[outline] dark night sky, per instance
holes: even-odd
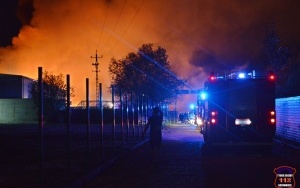
[[[21,22],[18,18],[16,12],[17,14],[17,10],[18,1],[16,0],[1,0],[0,13],[0,39],[0,46],[6,46],[10,44],[11,44],[11,40],[13,36],[17,36],[21,27]]]
[[[236,70],[248,67],[263,68],[267,60],[263,47],[263,41],[265,34],[265,28],[274,22],[283,46],[287,46],[291,51],[295,61],[300,61],[299,51],[300,47],[300,21],[299,17],[300,3],[296,0],[255,0],[251,1],[235,0],[130,0],[77,0],[0,0],[0,73],[19,74],[36,78],[36,71],[30,67],[42,66],[55,73],[72,74],[77,88],[83,88],[85,84],[80,84],[85,77],[94,78],[91,56],[97,50],[102,56],[100,82],[104,83],[105,87],[110,86],[107,71],[109,62],[112,57],[120,59],[130,52],[135,52],[143,43],[152,43],[166,48],[172,68],[182,78],[186,78],[189,84],[196,88],[200,88],[209,71],[217,69]],[[82,99],[84,94],[76,93],[77,97]]]
[[[0,29],[1,27],[0,34],[0,46],[4,47],[10,45],[12,45],[12,38],[18,35],[19,32],[22,26],[30,23],[31,16],[33,11],[33,7],[32,0],[1,0],[0,9]]]

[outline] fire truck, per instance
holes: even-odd
[[[227,142],[272,142],[275,133],[276,125],[275,98],[275,76],[272,72],[254,71],[249,72],[236,72],[229,74],[219,74],[211,73],[203,88],[198,96],[197,103],[197,113],[198,119],[197,121],[200,125],[200,129],[206,143]]]

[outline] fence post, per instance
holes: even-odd
[[[121,115],[121,144],[123,148],[124,144],[124,133],[123,129],[124,125],[123,121],[124,123],[123,108],[123,95],[121,87],[120,89],[120,101]]]
[[[126,122],[127,136],[127,144],[129,141],[129,126],[128,111],[128,94],[126,91],[126,97],[125,95],[126,103]]]
[[[112,90],[112,100],[113,110],[112,108],[113,112],[113,124],[112,128],[113,140],[113,152],[115,152],[115,128],[116,124],[115,119],[115,105],[114,96],[115,94],[114,87],[113,85],[111,86]]]
[[[103,121],[104,123],[103,116],[104,118],[103,113],[103,104],[102,89],[102,85],[103,84],[99,83],[99,90],[100,90],[99,92],[100,96],[99,94],[100,98],[99,100],[100,102],[100,108],[101,112],[100,117],[101,117],[100,130],[100,138],[101,152],[101,156],[103,160],[104,157],[104,140],[103,135],[104,137],[103,130],[103,126],[104,128]]]
[[[149,106],[148,108],[149,104],[149,97],[147,94],[146,99],[146,109],[145,120],[145,124],[146,124],[148,116],[148,110]]]
[[[139,125],[140,127],[139,116],[140,111],[139,108],[140,110],[139,104],[140,106],[140,98],[138,95],[137,100],[137,128],[138,130],[137,131],[138,139],[140,139],[140,128]]]
[[[144,94],[142,94],[141,107],[141,116],[142,114],[141,119],[141,126],[140,124],[141,128],[141,134],[143,131],[143,126],[144,112]]]
[[[86,122],[87,120],[86,131],[87,147],[87,161],[89,165],[90,162],[90,118],[89,101],[89,80],[90,79],[86,78],[86,119],[87,117]]]
[[[135,139],[135,127],[134,114],[134,110],[133,97],[133,93],[131,90],[131,104],[132,118],[132,127],[133,131],[132,129],[133,133],[133,142]]]
[[[70,121],[71,123],[70,118],[70,75],[68,75],[66,76],[67,86],[67,105],[66,109],[67,123],[67,128],[68,144],[68,169],[70,172],[71,166],[71,136]]]
[[[43,140],[43,128],[44,124],[43,119],[44,114],[43,107],[43,74],[42,67],[38,67],[38,87],[39,109],[38,117],[39,129],[40,147],[40,166],[39,164],[40,172],[40,183],[41,187],[43,187],[43,183],[44,179],[43,174],[43,166],[44,154],[44,150],[43,145],[44,147]]]

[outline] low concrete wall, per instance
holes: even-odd
[[[37,111],[35,108],[34,103],[32,100],[28,99],[0,99],[0,124],[20,124],[33,123],[37,123],[38,121]]]
[[[276,137],[279,138],[283,139],[294,144],[300,145],[300,96],[295,97],[283,98],[276,99],[276,116],[277,122],[276,133]]]

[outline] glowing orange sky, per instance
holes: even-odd
[[[108,64],[112,57],[119,59],[124,57],[130,52],[136,52],[138,47],[145,43],[152,43],[166,48],[173,69],[181,78],[187,78],[189,84],[197,89],[201,88],[207,72],[206,63],[207,67],[214,68],[221,66],[230,67],[230,69],[236,69],[252,64],[259,64],[261,60],[262,41],[265,27],[272,22],[277,23],[279,30],[279,34],[289,42],[296,38],[299,42],[299,37],[294,27],[296,25],[300,25],[297,19],[298,10],[295,1],[237,1],[165,0],[87,0],[83,1],[65,0],[34,0],[35,9],[30,26],[23,26],[18,36],[13,39],[13,46],[0,49],[0,73],[18,74],[37,79],[37,72],[39,65],[45,70],[55,73],[70,74],[71,84],[75,89],[75,96],[72,100],[74,105],[85,99],[85,79],[89,78],[91,87],[90,98],[95,100],[95,74],[93,64],[96,49],[104,57],[99,60],[100,66],[99,80],[103,85],[105,91],[110,85],[108,74]],[[103,98],[109,100],[110,96],[106,91]]]

